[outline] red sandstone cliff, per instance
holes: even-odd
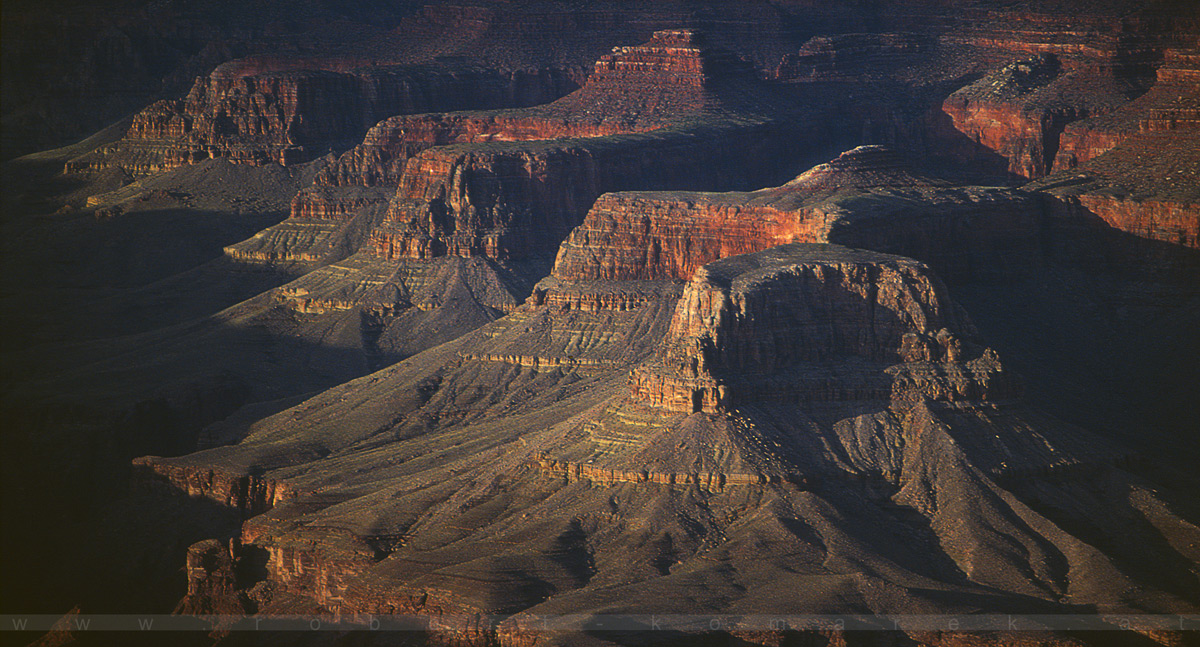
[[[688,280],[698,267],[729,255],[753,252],[792,242],[829,242],[908,255],[922,260],[945,272],[980,278],[1025,275],[1037,265],[1038,206],[1032,196],[1001,189],[953,187],[913,172],[901,156],[883,147],[866,145],[847,152],[828,163],[817,166],[782,186],[747,193],[633,192],[603,195],[561,246],[554,271],[541,290],[553,292],[566,281]]]
[[[1050,173],[1059,147],[1059,136],[1069,122],[1114,111],[1137,91],[1136,85],[1116,67],[1069,69],[1054,56],[1042,56],[1009,65],[954,93],[943,102],[942,111],[952,119],[954,129],[966,137],[966,141],[956,142],[950,137],[949,145],[953,154],[966,161],[987,165],[989,156],[997,156],[1007,172],[1018,177],[1035,179]]]
[[[770,107],[770,93],[745,75],[738,61],[707,49],[698,35],[686,30],[660,31],[645,46],[618,48],[597,63],[596,73],[583,89],[545,107],[512,113],[423,118],[402,129],[403,138],[389,155],[403,155],[440,143],[460,145],[428,148],[407,160],[384,225],[371,236],[377,253],[386,258],[427,258],[446,254],[514,258],[552,249],[576,225],[594,198],[607,191],[669,184],[681,187],[744,184],[785,151],[790,128],[753,112]],[[346,177],[373,176],[350,170]]]
[[[501,141],[525,141],[570,138],[590,138],[649,131],[704,114],[743,108],[758,101],[760,93],[746,77],[753,76],[753,70],[730,55],[704,46],[703,38],[692,30],[666,30],[657,32],[646,45],[617,48],[596,62],[593,73],[581,89],[545,106],[516,111],[419,115],[394,117],[375,125],[361,144],[341,157],[335,165],[319,174],[312,188],[300,193],[293,202],[292,217],[335,217],[361,207],[360,203],[339,198],[343,193],[332,187],[351,185],[399,187],[408,161],[425,149],[444,145]]]

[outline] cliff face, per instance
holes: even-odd
[[[1152,89],[1113,115],[1111,119],[1082,122],[1078,132],[1087,149],[1059,157],[1055,165],[1064,169],[1046,180],[1044,189],[1062,198],[1071,212],[1097,218],[1115,229],[1151,241],[1159,241],[1192,249],[1200,248],[1200,189],[1196,188],[1200,172],[1200,54],[1195,50],[1169,50]],[[1161,260],[1172,255],[1149,252]]]
[[[707,49],[692,31],[662,31],[644,46],[620,48],[598,62],[596,73],[580,91],[542,108],[493,116],[433,117],[404,130],[407,151],[442,143],[459,144],[425,149],[407,161],[384,225],[371,236],[374,250],[385,258],[429,258],[445,254],[503,259],[548,252],[574,227],[597,196],[607,191],[671,185],[679,188],[744,185],[765,174],[769,160],[787,156],[784,137],[795,136],[794,128],[742,110],[762,108],[769,91],[737,74],[737,63]]]
[[[473,644],[529,635],[519,627],[525,614],[684,612],[697,602],[670,595],[685,573],[690,588],[728,609],[729,596],[761,613],[831,603],[829,588],[854,573],[850,589],[868,591],[884,580],[863,567],[889,565],[897,602],[854,602],[872,613],[910,604],[933,578],[950,588],[1053,603],[1065,593],[1104,601],[1111,581],[1142,587],[1090,544],[1098,539],[1088,525],[1072,536],[1026,502],[1050,481],[1130,483],[1107,444],[1019,404],[1015,382],[927,266],[909,259],[827,245],[793,244],[706,264],[680,293],[667,282],[562,280],[565,293],[598,287],[642,298],[621,308],[581,309],[536,299],[485,328],[259,422],[245,442],[183,459],[157,459],[162,466],[257,464],[268,478],[284,475],[299,494],[242,525],[242,555],[258,555],[261,581],[238,581],[239,592],[264,591],[340,614],[413,613],[427,619],[442,640]],[[1083,497],[1062,504],[1077,519],[1137,515],[1131,504],[1117,509]],[[194,570],[193,589],[227,590],[218,569]],[[725,589],[719,582],[729,567],[756,574],[754,587]],[[479,624],[479,617],[492,613],[519,614],[503,627]],[[330,477],[349,468],[356,476],[343,483]],[[917,548],[900,538],[915,533],[925,538]],[[1145,554],[1140,548],[1122,545],[1122,554]]]
[[[950,186],[914,172],[900,155],[881,146],[861,146],[825,164],[818,165],[783,186],[745,193],[634,192],[603,195],[561,246],[552,277],[559,281],[688,280],[700,266],[730,255],[754,252],[790,242],[828,242],[916,257],[945,272],[982,279],[1026,276],[1039,265],[1037,240],[1041,208],[1032,196],[1009,190]]]
[[[331,187],[354,185],[398,187],[408,160],[429,147],[493,141],[525,141],[567,138],[590,138],[652,130],[723,105],[719,94],[727,85],[746,86],[745,76],[754,72],[728,54],[704,48],[703,38],[693,30],[664,30],[655,33],[650,41],[640,46],[618,47],[595,63],[593,72],[581,89],[546,105],[519,111],[419,115],[392,117],[374,126],[360,145],[343,155],[333,167],[319,174],[313,188],[298,195],[293,206],[293,218],[316,214],[325,218],[346,212]]]
[[[883,399],[931,401],[1007,397],[1012,394],[993,351],[973,349],[961,336],[974,333],[963,313],[940,296],[945,290],[923,265],[901,258],[852,252],[838,247],[791,245],[707,265],[693,277],[677,306],[668,335],[657,362],[636,372],[630,382],[634,399],[680,413],[728,411],[755,401],[810,402]],[[916,362],[881,370],[879,365]]]
[[[243,517],[248,518],[264,512],[297,494],[286,484],[254,475],[230,473],[224,471],[186,466],[166,466],[156,462],[157,457],[142,457],[134,462],[135,475],[133,482],[134,491],[171,494],[207,499],[221,506],[238,511]]]
[[[959,158],[976,163],[985,162],[988,156],[999,156],[1008,173],[1021,178],[1036,179],[1049,174],[1058,151],[1059,138],[1067,124],[1087,117],[1111,112],[1127,100],[1127,95],[1136,92],[1133,83],[1120,68],[1068,69],[1056,56],[1044,55],[1009,65],[954,93],[943,102],[942,111],[951,118],[954,129],[970,140],[957,145]]]
[[[503,259],[550,252],[578,224],[595,198],[606,191],[671,185],[683,187],[744,185],[767,170],[765,160],[787,148],[781,139],[788,132],[768,123],[755,126],[716,131],[703,141],[695,138],[686,130],[592,142],[575,140],[532,146],[494,145],[463,150],[449,147],[429,150],[413,160],[388,210],[387,222],[372,235],[373,248],[384,258],[427,258],[445,254]]]

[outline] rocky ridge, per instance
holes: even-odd
[[[481,108],[530,105],[552,100],[571,88],[572,82],[562,71],[547,69],[506,73],[464,65],[388,66],[369,60],[337,58],[306,58],[262,56],[223,63],[208,76],[198,78],[185,99],[159,101],[136,115],[124,140],[67,163],[67,172],[96,172],[115,167],[137,177],[212,158],[225,158],[237,163],[286,165],[306,162],[327,153],[345,149],[375,123],[393,114],[474,107]]]

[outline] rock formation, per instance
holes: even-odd
[[[861,146],[827,163],[817,166],[782,186],[745,193],[640,192],[612,193],[600,198],[583,222],[564,242],[551,279],[564,280],[688,279],[702,265],[730,255],[758,251],[789,242],[830,242],[914,256],[942,270],[976,278],[1025,275],[1036,264],[1037,206],[1033,197],[1013,191],[976,187],[951,187],[942,181],[915,173],[899,154],[879,146]],[[996,255],[995,249],[1005,249],[1005,258]]]
[[[961,336],[974,332],[953,305],[939,302],[936,295],[945,292],[925,267],[903,258],[848,252],[842,248],[790,245],[706,265],[689,283],[678,305],[666,341],[656,363],[634,374],[632,389],[635,399],[672,411],[717,413],[753,402],[805,403],[844,399],[983,400],[1010,397],[1010,388],[989,386],[989,381],[1004,382],[993,351],[983,351],[975,365],[966,361],[971,352]],[[898,362],[916,363],[880,368]],[[930,362],[943,362],[931,370]]]
[[[520,634],[523,615],[501,625],[478,624],[488,614],[608,613],[733,608],[773,613],[831,603],[828,595],[874,586],[845,576],[884,567],[897,593],[882,601],[859,597],[852,607],[873,613],[920,604],[927,583],[963,592],[990,590],[1015,608],[1051,609],[1063,593],[1109,605],[1117,602],[1103,593],[1116,580],[1137,586],[1113,559],[1051,522],[1027,497],[1049,478],[1129,482],[1112,447],[1022,406],[995,353],[975,345],[973,326],[926,267],[907,259],[823,245],[791,245],[711,263],[698,271],[678,301],[670,288],[629,309],[587,311],[532,303],[474,334],[345,386],[259,424],[245,443],[178,459],[154,459],[157,471],[202,464],[224,469],[250,465],[293,484],[298,496],[245,523],[240,540],[265,556],[265,585],[278,592],[272,605],[310,603],[343,614],[402,613],[425,617],[447,641],[482,642]],[[683,374],[714,382],[714,397],[654,392],[655,379]],[[727,568],[755,575],[745,588],[731,586],[720,574]],[[324,458],[315,462],[297,455],[297,447],[316,441]],[[694,594],[684,605],[665,593],[683,581]],[[333,483],[326,465],[359,474],[350,482]],[[1015,552],[996,552],[997,533],[1023,547]],[[1077,500],[1071,512],[1077,519],[1100,511]]]
[[[1074,129],[1063,134],[1063,146],[1055,163],[1059,171],[1034,186],[1060,197],[1059,209],[1070,223],[1098,222],[1146,240],[1164,242],[1193,249],[1200,247],[1200,191],[1196,190],[1200,172],[1200,76],[1200,56],[1194,51],[1168,51],[1154,86],[1148,92],[1104,117],[1077,122]]]
[[[779,110],[768,91],[747,78],[752,72],[728,54],[706,47],[701,36],[691,30],[664,30],[642,46],[617,48],[596,63],[594,72],[582,89],[548,105],[517,111],[441,114],[394,117],[373,127],[364,142],[319,175],[313,187],[299,194],[293,204],[293,218],[339,218],[361,209],[380,193],[358,187],[397,187],[384,224],[372,237],[372,246],[383,258],[428,258],[446,254],[511,259],[552,250],[580,218],[597,195],[608,190],[670,184],[716,185],[742,183],[756,173],[754,165],[771,155],[779,138],[796,134],[763,121],[763,111]],[[697,127],[707,132],[706,141],[694,141]],[[702,159],[717,162],[692,167]],[[642,137],[626,137],[643,132],[655,134]]]
[[[117,16],[81,46],[86,71],[132,60],[129,79],[173,75],[141,113],[82,142],[4,165],[3,271],[4,511],[32,523],[4,524],[3,594],[35,610],[262,614],[412,614],[433,643],[526,645],[645,641],[646,636],[592,631],[613,614],[971,613],[1191,614],[1199,606],[1193,435],[1200,378],[1195,50],[1200,23],[1189,0],[899,2],[673,3],[495,3],[378,6],[371,0],[333,9],[303,4],[281,24],[240,18],[242,11],[274,13],[271,3],[231,9],[228,21],[180,28],[160,67],[132,69],[160,41]],[[751,642],[981,644],[990,637],[955,633],[867,634],[730,626],[722,633]],[[5,142],[9,136],[13,30],[5,10]],[[1051,633],[995,639],[1081,646],[1093,637]],[[585,624],[557,635],[539,622],[571,616]],[[1179,634],[1146,632],[1143,639],[1176,647]],[[146,7],[145,21],[192,6]],[[43,642],[67,638],[68,615]],[[212,642],[242,640],[215,625]],[[313,644],[358,639],[328,632]]]
[[[1114,147],[1125,139],[1140,132],[1175,130],[1193,130],[1197,128],[1199,98],[1195,89],[1200,81],[1200,53],[1196,50],[1169,49],[1164,52],[1164,59],[1156,74],[1156,82],[1149,91],[1108,114],[1093,117],[1069,124],[1063,131],[1054,163],[1054,170],[1070,169],[1083,165]]]
[[[263,56],[224,63],[206,77],[198,78],[185,99],[159,101],[136,115],[124,140],[67,163],[68,172],[94,172],[115,166],[135,175],[144,175],[212,158],[257,165],[271,163],[296,164],[348,147],[376,122],[393,114],[474,107],[487,108],[534,104],[553,99],[571,87],[566,75],[554,69],[505,73],[462,65],[382,66],[367,60],[336,58],[287,58]]]
[[[1022,249],[1032,255],[1045,224],[1037,199],[1017,191],[954,187],[915,172],[887,149],[864,146],[814,168],[781,187],[748,193],[628,192],[603,196],[561,248],[555,268],[526,304],[488,326],[257,423],[243,443],[182,458],[145,460],[153,474],[258,473],[295,494],[242,525],[241,542],[264,556],[265,579],[241,586],[275,591],[264,611],[308,604],[343,614],[411,613],[430,620],[448,641],[518,640],[524,615],[685,609],[665,594],[683,579],[707,593],[685,607],[780,611],[830,604],[826,587],[868,564],[887,569],[896,597],[855,605],[873,613],[920,604],[926,583],[964,592],[988,589],[1010,608],[1054,609],[1064,594],[1118,609],[1112,582],[1147,590],[1170,569],[1163,561],[1138,574],[1128,567],[1134,544],[1101,554],[1091,546],[1104,534],[1082,520],[1111,512],[1085,497],[1047,507],[1036,498],[1050,483],[1123,483],[1150,497],[1119,448],[1024,405],[1021,385],[928,266],[912,259],[826,244],[837,237],[925,252],[960,281],[990,280],[943,250]],[[736,592],[722,584],[721,568],[755,573],[752,585]],[[1186,608],[1186,599],[1156,590],[1156,599],[1170,608]],[[1015,553],[996,549],[996,531],[1023,547]],[[481,626],[481,616],[519,613],[509,623]],[[919,558],[906,541],[878,538],[924,536]],[[833,521],[848,515],[871,520],[861,527]],[[794,588],[796,572],[823,585]],[[343,484],[330,479],[347,469],[360,476]],[[694,248],[677,233],[685,226],[693,232]],[[808,234],[820,244],[785,243]],[[806,592],[779,597],[777,586]]]
[[[955,128],[982,150],[979,154],[994,154],[1006,161],[1008,173],[1024,178],[1035,179],[1047,175],[1053,166],[1061,135],[1068,123],[1088,117],[1110,113],[1137,92],[1136,82],[1118,68],[1068,71],[1054,54],[1041,54],[1036,57],[1011,64],[971,85],[959,90],[946,99],[942,109],[952,120]],[[970,153],[962,153],[968,158],[973,157]]]

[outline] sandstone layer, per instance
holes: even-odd
[[[977,278],[1025,276],[1036,264],[1037,206],[1034,197],[1012,190],[977,187],[956,187],[914,171],[901,155],[880,146],[861,146],[827,163],[815,167],[782,186],[744,193],[656,192],[609,193],[598,200],[583,222],[563,243],[551,278],[562,281],[655,279],[686,280],[702,265],[729,255],[758,251],[789,242],[829,242],[913,256],[949,273]]]
[[[1058,151],[1054,159],[1054,170],[1070,169],[1083,165],[1114,147],[1127,138],[1142,132],[1161,131],[1194,130],[1200,126],[1200,95],[1195,88],[1200,87],[1200,52],[1194,49],[1169,49],[1164,52],[1163,62],[1156,72],[1156,81],[1149,91],[1108,114],[1093,117],[1070,124],[1063,130]]]

